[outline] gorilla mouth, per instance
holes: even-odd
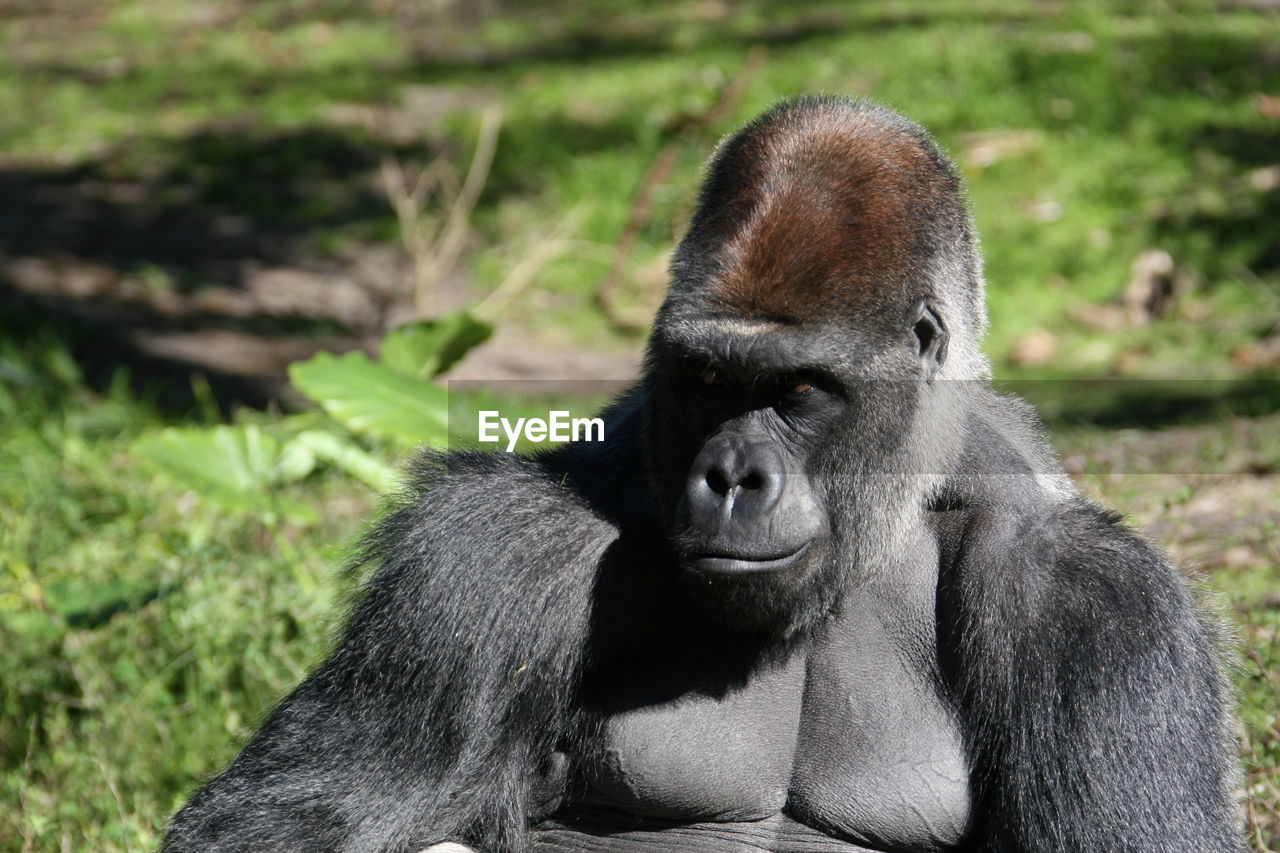
[[[760,557],[724,554],[701,554],[690,559],[688,565],[695,573],[729,575],[745,575],[769,573],[787,569],[802,559],[810,548],[812,542],[807,542],[794,552],[778,557]]]

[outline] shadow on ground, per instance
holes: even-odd
[[[404,298],[407,265],[394,246],[395,226],[378,180],[378,164],[389,155],[413,165],[440,155],[469,155],[441,129],[401,142],[356,123],[267,131],[248,117],[215,124],[174,140],[144,138],[71,166],[0,167],[0,308],[9,318],[0,327],[11,341],[49,335],[65,343],[92,381],[106,381],[116,366],[129,366],[138,382],[164,385],[163,398],[185,399],[194,373],[204,373],[228,402],[260,405],[280,395],[285,365],[317,349],[370,348]],[[625,15],[566,13],[540,16],[534,36],[508,48],[457,41],[442,45],[427,13],[409,4],[396,8],[414,50],[388,81],[364,67],[349,99],[382,102],[399,85],[491,72],[514,73],[546,63],[583,63],[670,52],[671,36],[660,19],[627,22]],[[552,144],[562,165],[585,153],[639,145],[640,118],[623,116],[592,122],[553,113],[533,118],[501,140],[482,203],[540,190],[539,168]],[[1280,193],[1244,190],[1225,207],[1186,205],[1156,221],[1156,237],[1173,245],[1198,240],[1228,247],[1222,263],[1265,274],[1280,267]],[[1141,50],[1157,64],[1130,86],[1225,87],[1234,92],[1256,90],[1278,64],[1276,52],[1247,39],[1174,32]],[[712,21],[698,24],[697,48],[792,45],[828,37],[848,28],[871,30],[936,25],[949,11],[901,15],[818,9],[781,22],[739,29]],[[1172,129],[1164,144],[1175,157],[1210,152],[1248,170],[1272,167],[1280,142],[1276,124],[1238,123]],[[1078,410],[1109,425],[1177,421],[1202,404],[1165,392],[1089,404]],[[280,16],[273,26],[366,14],[358,5],[312,5],[301,12],[287,6],[263,14]],[[491,0],[449,12],[455,27],[497,11],[524,12]],[[1274,403],[1271,391],[1240,385],[1225,403],[1250,409]],[[1028,56],[1028,75],[1046,77],[1037,62],[1079,62],[1075,73],[1098,73],[1089,57]],[[981,18],[1013,26],[1043,15],[1014,10],[1006,15],[987,12]],[[287,78],[237,81],[246,88],[306,85]],[[784,4],[765,0],[754,5],[766,18]],[[1119,98],[1116,122],[1131,121],[1134,113]],[[340,75],[327,68],[324,85],[341,86]],[[38,75],[65,72],[51,66],[25,69]]]

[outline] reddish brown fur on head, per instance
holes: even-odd
[[[865,312],[927,294],[938,252],[954,252],[964,260],[973,254],[968,219],[955,170],[923,131],[893,112],[865,103],[833,98],[808,98],[782,104],[724,142],[711,163],[697,214],[675,260],[676,284],[694,285],[701,296],[735,316],[793,322]]]

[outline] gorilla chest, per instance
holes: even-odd
[[[848,608],[813,647],[736,685],[710,691],[691,690],[670,698],[620,710],[608,716],[600,748],[579,771],[587,793],[577,800],[580,805],[606,805],[641,817],[683,821],[756,821],[782,813],[826,835],[886,850],[932,850],[961,840],[969,815],[967,772],[959,730],[923,672],[927,668],[895,634],[913,634],[885,628],[872,603]],[[920,647],[933,649],[927,637]]]
[[[939,697],[929,658],[935,655],[936,641],[931,629],[923,621],[917,625],[885,624],[875,618],[875,601],[852,605],[810,659],[795,762],[789,788],[788,811],[803,823],[881,850],[933,850],[960,842],[970,818],[968,767],[960,730],[948,705]]]

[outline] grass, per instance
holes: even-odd
[[[5,428],[0,433],[0,615],[0,657],[6,677],[0,696],[0,758],[4,807],[0,815],[0,849],[140,850],[155,847],[159,828],[192,778],[208,772],[208,758],[225,759],[227,741],[241,739],[266,707],[304,673],[326,641],[342,583],[334,571],[339,549],[372,502],[345,482],[308,483],[305,497],[325,515],[323,536],[258,518],[220,516],[180,490],[157,483],[126,451],[131,438],[156,425],[157,413],[122,390],[100,398],[86,393],[65,361],[61,380],[41,373],[18,385],[0,389]],[[7,356],[1,363],[11,371],[20,363]]]
[[[1088,419],[1068,423],[1045,401],[1060,446],[1083,488],[1126,513],[1200,575],[1234,627],[1244,781],[1253,843],[1260,850],[1280,850],[1280,535],[1280,451],[1273,389],[1280,358],[1280,17],[1239,5],[1204,2],[741,2],[493,4],[489,15],[446,4],[301,0],[211,4],[187,0],[36,0],[0,14],[0,361],[0,849],[127,851],[154,848],[167,817],[196,782],[227,760],[267,710],[324,652],[350,584],[337,567],[375,501],[361,486],[322,471],[281,495],[316,509],[314,524],[219,511],[152,473],[127,451],[134,438],[168,424],[217,423],[230,402],[184,386],[133,381],[54,306],[17,312],[5,298],[17,262],[33,258],[93,265],[130,286],[195,294],[234,284],[236,264],[346,264],[363,249],[396,245],[396,223],[376,181],[384,155],[415,166],[442,154],[466,161],[484,104],[500,103],[505,119],[459,286],[466,299],[493,289],[543,226],[584,205],[576,242],[501,319],[544,345],[625,350],[636,339],[612,327],[592,301],[638,185],[664,145],[677,145],[676,168],[658,186],[622,278],[618,307],[644,314],[661,293],[663,262],[690,212],[699,167],[719,136],[781,96],[815,90],[875,96],[926,124],[964,167],[986,253],[991,311],[990,354],[1001,378],[1216,379],[1224,410],[1186,421],[1175,404],[1071,401]],[[1128,316],[1122,306],[1135,258],[1150,248],[1168,252],[1176,270],[1156,311]],[[680,132],[681,116],[705,114],[755,46],[765,52],[734,108],[707,129]],[[274,429],[271,410],[236,415]]]

